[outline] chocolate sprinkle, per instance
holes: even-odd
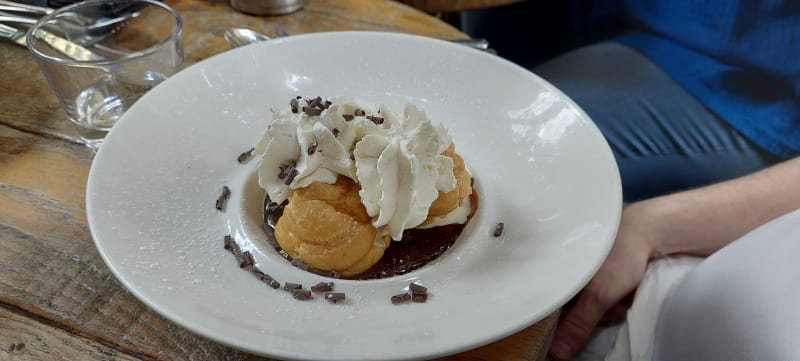
[[[227,186],[223,186],[221,194],[217,199],[215,203],[215,207],[218,211],[222,211],[224,208],[226,202],[230,197],[231,192],[230,190]]]
[[[248,251],[242,252],[240,248],[230,235],[226,235],[224,238],[224,248],[232,253],[239,263],[240,268],[246,269],[256,276],[260,280],[275,289],[280,288],[280,283],[272,278],[272,277],[259,269],[253,264],[255,263],[252,254]]]
[[[350,154],[350,156],[349,156],[351,160],[355,160],[355,158],[354,154]]]
[[[291,290],[292,295],[295,299],[302,300],[307,300],[311,298],[311,291],[309,290],[305,290],[300,288],[296,288]]]
[[[318,142],[314,142],[310,144],[307,150],[307,154],[309,155],[313,155],[316,151],[318,146]]]
[[[317,108],[309,108],[303,107],[304,111],[310,116],[317,116],[321,114],[323,109]]]
[[[278,289],[280,287],[280,283],[269,275],[264,273],[257,269],[254,269],[253,272],[259,279],[260,280],[268,285],[274,289]]]
[[[340,274],[336,271],[332,271],[322,270],[314,268],[310,268],[309,271],[315,274],[326,277],[335,278],[340,278]]]
[[[338,136],[340,132],[338,128],[334,128],[333,127],[332,132],[335,138],[336,137]]]
[[[235,243],[230,235],[225,235],[224,238],[224,248],[231,251],[235,256],[235,254],[240,252],[238,245],[238,244]]]
[[[418,303],[422,303],[426,302],[428,295],[427,293],[413,293],[412,292],[411,297],[412,302]]]
[[[284,285],[284,290],[289,291],[291,291],[295,289],[302,289],[302,284],[295,283],[289,282],[285,282]]]
[[[252,155],[254,151],[254,148],[251,148],[247,151],[242,153],[238,156],[237,160],[239,163],[243,163],[247,161]]]
[[[295,168],[297,162],[291,161],[279,166],[280,171],[278,175],[278,179],[284,180],[284,184],[290,185],[299,172]]]
[[[297,96],[299,97],[290,100],[290,105],[292,114],[293,113],[298,113],[299,111],[299,106],[298,99],[301,99],[301,97]]]
[[[252,254],[248,251],[244,251],[246,252],[243,252],[239,261],[239,266],[240,268],[244,268],[254,266],[254,260]]]
[[[332,282],[320,282],[315,285],[310,287],[310,290],[316,293],[327,292],[329,292],[333,290],[334,283]]]
[[[391,300],[392,304],[397,304],[411,300],[412,296],[408,293],[401,293],[403,294],[392,295]]]
[[[495,237],[500,237],[502,234],[504,230],[504,224],[503,222],[499,222],[496,226],[493,235]]]
[[[326,293],[325,295],[325,299],[333,303],[336,303],[345,299],[345,293],[336,293],[330,292],[332,293]]]
[[[351,121],[354,117],[354,115],[344,114],[343,117],[345,121]]]
[[[305,271],[306,271],[310,268],[309,267],[306,263],[299,259],[293,259],[291,262],[292,265]]]
[[[379,125],[383,124],[384,122],[384,118],[382,117],[375,116],[369,115],[371,116],[367,116],[366,118],[374,123],[374,124]]]
[[[354,112],[355,115],[358,116],[365,116],[366,114],[364,110],[357,108]]]
[[[418,284],[414,283],[410,283],[409,286],[409,291],[412,293],[427,293],[427,288]]]
[[[329,101],[323,101],[321,97],[317,96],[316,98],[310,100],[306,100],[309,106],[301,108],[303,112],[310,116],[316,116],[321,114],[323,110],[329,108],[332,103]]]

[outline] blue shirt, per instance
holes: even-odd
[[[630,31],[614,39],[635,49],[650,59],[708,108],[754,142],[775,155],[786,158],[800,154],[800,0],[612,0],[613,10],[604,9],[605,15],[623,16],[627,21]]]

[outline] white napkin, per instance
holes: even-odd
[[[627,314],[627,319],[622,325],[618,336],[611,352],[604,360],[608,361],[652,361],[655,327],[663,302],[676,285],[680,284],[684,277],[701,262],[703,258],[684,256],[663,258],[650,263],[638,289],[633,303]]]

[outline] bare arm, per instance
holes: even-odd
[[[648,209],[663,221],[660,225],[662,237],[657,237],[657,242],[652,245],[652,257],[681,253],[686,253],[705,256],[710,254],[770,220],[796,209],[800,208],[800,158],[796,158],[741,178],[693,190],[652,199],[653,204],[647,205]]]

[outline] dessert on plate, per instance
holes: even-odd
[[[286,257],[311,269],[346,277],[358,277],[376,268],[388,250],[400,250],[389,260],[395,269],[388,272],[384,269],[365,278],[375,278],[409,271],[438,256],[453,242],[474,211],[477,199],[474,195],[471,176],[444,126],[432,124],[423,111],[410,104],[401,112],[346,97],[304,99],[299,97],[290,100],[290,108],[285,110],[273,109],[273,117],[268,129],[255,147],[254,154],[260,158],[258,168],[259,184],[267,193],[267,212],[278,210],[282,211],[274,225],[274,238]],[[412,254],[421,254],[425,261],[415,260]],[[432,245],[437,249],[423,251]]]

